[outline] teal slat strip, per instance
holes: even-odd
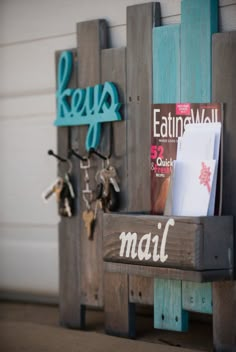
[[[216,32],[218,27],[218,0],[182,0],[181,5],[181,102],[201,103],[200,102],[206,103],[211,101],[211,83],[212,79],[211,68],[212,48],[211,44],[212,40],[212,34]]]
[[[180,101],[180,25],[173,25],[169,26],[158,27],[153,29],[153,99],[154,103],[174,103]],[[185,331],[188,326],[188,313],[182,310],[182,295],[181,280],[174,280],[154,279],[154,327],[158,329],[165,329],[179,331]]]
[[[188,313],[182,310],[182,286],[180,280],[175,280],[155,279],[154,286],[154,327],[158,329],[166,329],[174,331],[187,331],[188,325]]]
[[[182,0],[181,5],[181,102],[202,103],[211,102],[212,80],[212,34],[216,32],[218,27],[218,0]],[[204,313],[212,313],[212,291],[210,283],[199,284],[197,283],[187,283],[183,282],[183,304],[186,309]]]
[[[209,314],[213,313],[212,312],[212,288],[211,284],[203,284],[188,282],[182,282],[182,305],[185,310]]]
[[[172,25],[168,26],[157,27],[153,29],[153,103],[175,103],[180,101],[180,25]]]

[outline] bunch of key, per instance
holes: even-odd
[[[60,216],[67,217],[72,217],[72,216],[74,212],[74,201],[75,195],[70,176],[67,172],[64,177],[59,177],[43,192],[42,196],[45,201],[48,201],[52,195],[56,194],[56,197],[58,205],[58,212]]]
[[[119,195],[120,189],[118,183],[118,178],[117,173],[115,168],[109,164],[107,166],[103,168],[97,173],[96,178],[97,184],[96,195],[96,199],[100,201],[101,203],[102,209],[105,211],[114,211],[118,210],[120,203],[120,199]]]

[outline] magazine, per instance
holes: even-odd
[[[152,109],[151,138],[150,159],[151,157],[151,213],[156,214],[163,215],[165,209],[167,196],[169,191],[174,160],[177,158],[177,152],[178,138],[182,136],[185,130],[189,124],[206,124],[206,129],[209,123],[223,122],[223,104],[219,103],[203,103],[199,104],[195,103],[181,103],[177,104],[154,104]],[[219,159],[217,182],[217,189],[215,213],[219,214],[221,209],[222,177],[222,163]],[[201,140],[199,140],[199,148],[201,148]],[[220,152],[220,160],[222,154]]]

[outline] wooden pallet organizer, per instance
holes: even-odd
[[[80,191],[84,186],[84,176],[77,159],[71,158],[73,166],[72,178],[76,193],[76,212],[72,218],[62,218],[59,225],[60,321],[62,325],[71,328],[86,328],[86,307],[103,308],[105,312],[105,330],[110,334],[129,337],[135,337],[135,304],[154,305],[155,327],[180,331],[187,330],[188,311],[213,312],[214,347],[216,351],[235,351],[236,340],[234,312],[236,308],[235,283],[235,242],[236,188],[234,184],[236,167],[235,156],[235,122],[236,106],[233,94],[236,90],[235,64],[236,56],[236,33],[217,34],[213,36],[213,54],[207,45],[207,58],[202,56],[190,67],[189,71],[196,78],[194,71],[204,57],[204,70],[211,72],[211,57],[213,57],[212,83],[213,87],[213,101],[225,103],[224,152],[223,217],[165,217],[150,215],[150,170],[151,108],[153,103],[172,103],[187,99],[200,101],[198,96],[187,98],[187,93],[191,93],[192,84],[184,86],[184,70],[180,76],[181,56],[188,51],[187,44],[180,49],[180,39],[184,29],[189,27],[189,22],[164,29],[163,37],[159,37],[161,12],[159,3],[152,2],[127,7],[127,48],[109,48],[109,29],[106,20],[96,20],[77,24],[77,48],[70,50],[73,54],[73,72],[69,84],[70,88],[85,88],[109,81],[116,83],[121,104],[122,121],[102,125],[101,141],[98,150],[106,156],[109,152],[109,146],[113,145],[110,163],[116,168],[120,182],[120,207],[118,213],[104,213],[98,210],[93,240],[88,240],[81,215],[85,205]],[[58,154],[66,157],[69,149],[79,150],[81,155],[86,155],[85,144],[87,126],[58,127]],[[90,179],[92,189],[96,188],[95,176],[103,163],[93,154],[91,161]],[[166,63],[158,53],[165,37],[171,42],[165,49],[166,56],[172,49],[175,60]],[[194,88],[205,94],[203,100],[208,99],[212,73],[207,79],[207,91],[198,86]],[[208,0],[210,13],[215,16],[216,0]],[[164,95],[160,87],[167,87],[166,74],[170,76],[168,95]],[[130,232],[132,236],[129,249],[126,235]],[[209,41],[215,26],[208,28]],[[196,0],[183,0],[183,4],[196,3]],[[204,8],[206,1],[199,0],[198,5]],[[60,51],[56,55],[56,70],[58,66]],[[165,227],[169,220],[169,226],[163,240]],[[212,307],[211,284],[213,282],[213,307]],[[122,251],[120,235],[124,238]],[[186,42],[191,43],[191,38],[187,35]],[[153,81],[159,73],[160,80]],[[169,304],[165,303],[166,293]],[[158,70],[163,65],[163,71]]]

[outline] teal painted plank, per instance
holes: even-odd
[[[170,26],[155,27],[153,30],[153,103],[175,103],[180,101],[180,25],[168,25]]]
[[[174,103],[180,101],[180,25],[173,25],[169,26],[158,27],[153,29],[153,99],[154,103]],[[186,330],[188,326],[188,313],[182,310],[181,284],[181,280],[170,281],[172,280],[154,279],[154,327],[160,329],[174,330],[181,331]]]
[[[181,7],[181,102],[202,103],[211,102],[212,80],[212,34],[216,32],[218,27],[218,0],[182,0]],[[205,313],[212,313],[212,291],[210,283],[199,284],[195,283],[187,283],[183,282],[183,301],[186,308],[190,310]],[[190,300],[194,302],[190,305]],[[203,305],[202,299],[205,303]]]
[[[211,72],[212,50],[212,34],[217,32],[218,24],[218,0],[182,0],[181,7],[181,89],[181,102],[202,103],[211,102],[211,86],[212,76]]]
[[[174,331],[187,331],[188,325],[188,314],[186,311],[182,311],[182,288],[180,280],[173,280],[155,279],[154,286],[154,327],[158,329],[166,329]]]
[[[184,309],[188,311],[192,311],[196,312],[212,314],[212,288],[211,284],[202,284],[187,282],[182,282],[182,304]]]

